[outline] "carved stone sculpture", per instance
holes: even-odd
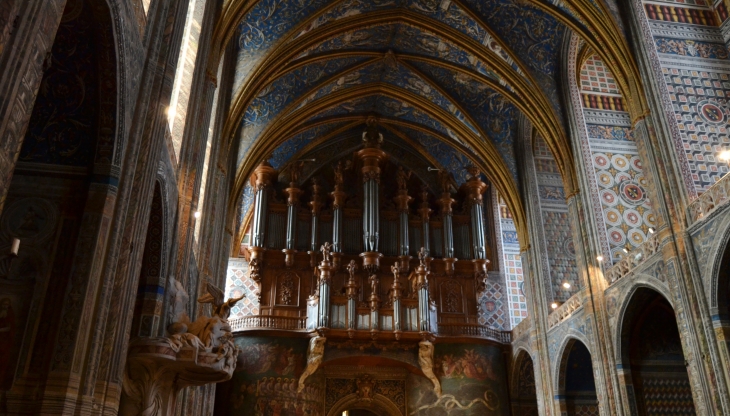
[[[399,166],[396,179],[399,191],[400,190],[407,190],[407,182],[411,175],[412,175],[412,171],[409,171],[406,173],[402,166]]]
[[[419,343],[418,358],[419,365],[424,374],[434,385],[434,391],[439,398],[442,393],[440,383],[433,370],[433,361],[434,345],[428,341],[422,341]]]
[[[317,370],[322,362],[324,353],[324,349],[326,338],[321,336],[316,336],[310,340],[308,351],[307,366],[300,378],[297,393],[300,393],[305,389],[305,380]]]
[[[331,261],[331,256],[332,244],[328,242],[325,242],[321,247],[320,249],[322,253],[323,257],[323,263],[330,263]]]
[[[231,377],[236,365],[238,347],[234,344],[231,329],[227,319],[231,308],[241,297],[223,302],[223,292],[208,282],[207,293],[197,300],[202,303],[210,303],[214,309],[211,317],[202,316],[191,323],[186,312],[189,296],[180,282],[171,277],[168,284],[171,297],[171,312],[172,322],[168,327],[168,336],[161,338],[137,338],[130,343],[129,356],[123,382],[124,389],[119,415],[166,415],[175,413],[176,394],[183,388],[189,386],[197,386],[225,381]]]

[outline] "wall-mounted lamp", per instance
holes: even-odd
[[[195,211],[193,215],[195,219],[199,219],[201,216],[201,212],[199,211]]]
[[[604,259],[602,255],[598,255],[596,258],[597,261],[602,262]]]
[[[553,302],[551,305],[552,310],[553,309],[557,309],[558,307],[558,306],[557,302]]]
[[[655,233],[655,229],[654,227],[650,227],[648,230],[650,234],[654,234]]]
[[[562,284],[562,285],[565,289],[569,289],[571,288],[571,284],[567,281]]]

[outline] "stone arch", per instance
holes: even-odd
[[[538,415],[538,407],[534,361],[529,353],[524,349],[520,348],[516,354],[516,358],[513,365],[510,389],[510,396],[512,399],[512,414],[523,416]]]
[[[368,400],[362,399],[356,394],[351,394],[340,399],[327,413],[327,416],[339,416],[346,410],[353,410],[358,409],[374,411],[376,414],[386,416],[404,416],[393,402],[384,396],[376,394],[372,399]]]
[[[647,287],[638,287],[632,293],[620,319],[619,360],[617,364],[622,368],[626,392],[632,409],[640,414],[654,414],[668,412],[675,414],[695,414],[692,390],[674,309],[666,297],[659,292]],[[666,390],[671,388],[672,398],[667,401]]]
[[[598,406],[597,393],[592,360],[592,355],[584,342],[572,337],[568,337],[558,363],[559,365],[557,373],[558,381],[558,391],[556,396],[560,410],[566,415],[587,414],[598,414]]]

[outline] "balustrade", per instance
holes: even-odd
[[[611,285],[631,272],[659,250],[659,241],[658,234],[653,234],[646,242],[628,253],[617,263],[605,271],[605,275]]]
[[[249,316],[240,318],[232,319],[229,322],[233,332],[251,329],[268,329],[291,330],[304,330],[306,327],[306,317],[269,316],[263,315],[259,315],[255,316]]]
[[[578,292],[552,312],[548,317],[548,324],[549,328],[552,328],[561,322],[565,321],[583,306],[582,300],[583,296],[583,292]]]
[[[730,198],[730,175],[725,175],[717,182],[691,203],[689,204],[688,209],[689,225],[696,223],[727,203]]]

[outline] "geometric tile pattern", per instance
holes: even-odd
[[[579,288],[578,276],[576,266],[574,242],[572,228],[568,216],[568,208],[561,175],[557,172],[557,164],[542,138],[538,136],[535,140],[533,152],[534,156],[542,222],[544,226],[544,232],[552,289],[553,300],[563,302],[571,297]],[[569,283],[571,288],[567,289],[562,284]]]
[[[702,25],[715,26],[716,22],[714,13],[710,10],[704,10],[692,8],[680,7],[652,4],[645,4],[645,12],[650,19],[655,20]]]
[[[663,67],[662,69],[674,110],[693,181],[698,192],[703,192],[723,176],[728,170],[727,163],[716,158],[717,153],[730,146],[727,123],[730,115],[727,105],[727,96],[730,92],[730,76],[725,73],[702,71],[693,71],[685,69]]]
[[[586,125],[590,155],[590,159],[595,176],[612,262],[617,262],[629,251],[646,241],[649,228],[655,226],[656,221],[647,193],[647,180],[643,173],[643,167],[636,144],[630,130],[628,114],[622,111],[604,111],[605,119],[601,122],[591,119]],[[602,72],[592,71],[607,80],[614,79],[596,55],[583,64],[582,72],[592,73],[587,67],[590,61],[592,68],[600,68]],[[595,92],[595,86],[581,84],[582,94],[606,98],[606,94],[602,92]],[[600,101],[600,98],[583,101]]]
[[[498,329],[506,329],[506,321],[502,298],[503,298],[503,289],[499,282],[493,282],[488,280],[486,284],[485,290],[478,301],[478,305],[483,305],[483,314],[479,319],[479,324]]]
[[[659,377],[642,376],[642,387],[644,399],[644,404],[648,415],[664,415],[668,414],[677,415],[692,415],[696,414],[693,402],[691,388],[689,380],[686,375],[683,377],[669,377],[665,374]]]
[[[228,264],[225,291],[225,299],[237,297],[244,295],[246,296],[231,309],[230,318],[232,319],[255,315],[259,315],[259,303],[255,293],[257,289],[256,283],[248,276],[248,263],[242,258],[230,258]]]
[[[581,69],[580,76],[580,86],[583,91],[590,91],[602,93],[617,94],[621,94],[611,73],[597,55],[594,55],[587,59]]]
[[[502,238],[501,239],[507,299],[507,308],[509,312],[511,328],[513,328],[528,316],[527,304],[524,292],[524,280],[519,243],[512,215],[503,199],[499,197],[499,202],[500,222]]]
[[[522,263],[520,254],[512,254],[504,253],[505,274],[507,287],[507,299],[510,316],[511,329],[516,326],[524,319],[528,316],[526,300],[524,293],[524,279],[522,271]]]

